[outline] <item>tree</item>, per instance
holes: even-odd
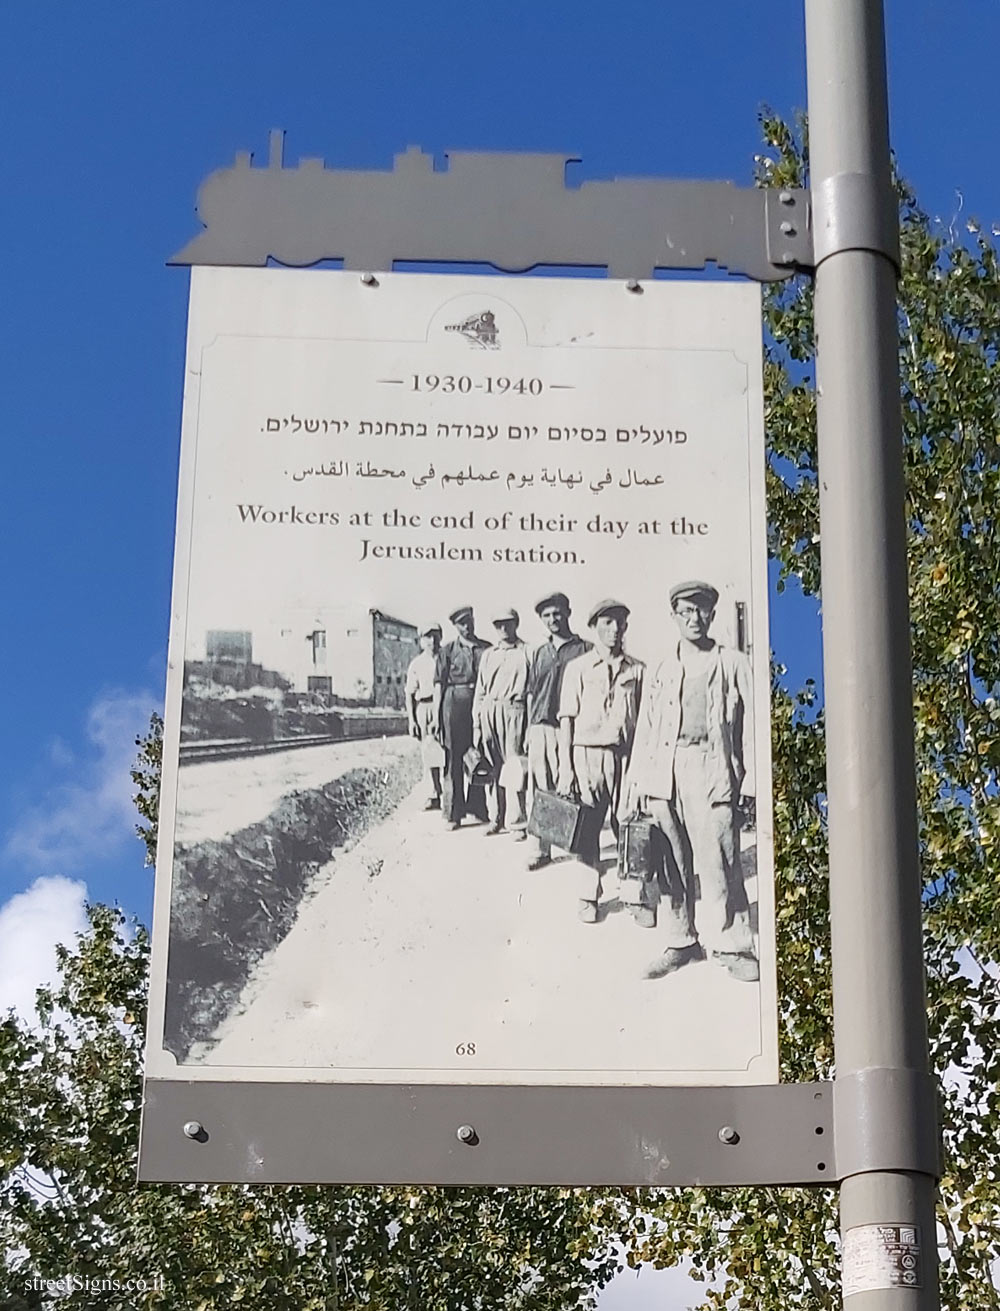
[[[132,782],[136,789],[134,801],[142,823],[136,826],[136,832],[146,847],[146,866],[154,866],[158,833],[158,818],[163,742],[163,718],[155,711],[151,716],[149,728],[145,736],[134,739],[138,754],[130,773]]]
[[[914,705],[932,1060],[945,1085],[942,1106],[945,1164],[939,1211],[943,1304],[953,1311],[1000,1307],[991,1268],[1000,1256],[1000,1195],[996,1149],[1000,1086],[1000,996],[994,962],[1000,961],[1000,927],[995,868],[1000,832],[1000,708],[1000,598],[996,538],[1000,493],[998,426],[1000,283],[996,249],[976,222],[968,222],[965,237],[928,219],[905,182],[898,182],[903,259],[899,320],[914,677]],[[717,1278],[702,1306],[751,1305],[765,1311],[840,1307],[835,1190],[696,1190],[646,1194],[626,1231],[630,1264],[649,1259],[664,1267],[689,1259],[696,1278]],[[775,682],[773,693],[779,990],[783,1079],[829,1078],[833,1065],[822,715],[814,685],[792,695]],[[807,594],[820,595],[819,539],[811,282],[797,279],[769,290],[765,302],[770,547],[785,580],[796,577]],[[807,178],[808,154],[795,130],[768,113],[762,121],[769,151],[759,159],[762,180],[769,186],[800,186]]]
[[[137,1185],[135,1181],[148,968],[148,935],[109,906],[89,907],[90,928],[73,949],[59,948],[59,986],[38,992],[37,1023],[30,1028],[11,1015],[0,1022],[0,1082],[5,1090],[0,1118],[0,1228],[5,1254],[0,1305],[10,1310],[48,1305],[29,1280],[75,1277],[78,1287],[57,1303],[61,1307],[184,1307],[204,1311],[237,1305],[299,1311],[316,1308],[441,1311],[563,1311],[593,1305],[593,1294],[619,1267],[609,1248],[618,1202],[580,1189],[487,1189]],[[162,722],[154,715],[133,773],[149,859],[155,855]],[[85,1281],[162,1276],[163,1286],[136,1291],[92,1291]]]

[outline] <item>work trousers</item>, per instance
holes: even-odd
[[[473,742],[473,688],[463,686],[448,686],[443,691],[441,716],[446,759],[443,783],[443,811],[445,819],[459,824],[468,812],[483,820],[487,818],[485,799],[482,787],[467,788],[464,755]]]
[[[436,736],[437,730],[434,718],[432,701],[428,699],[415,702],[414,715],[420,733],[421,757],[429,783],[429,801],[440,800],[441,790],[441,768],[445,758],[443,749]]]
[[[754,954],[747,898],[740,859],[738,815],[735,802],[714,805],[709,799],[710,781],[705,746],[679,744],[675,753],[673,797],[669,800],[646,797],[646,807],[665,838],[663,885],[659,907],[659,924],[666,932],[666,948],[684,948],[699,942],[709,952]]]
[[[598,746],[573,745],[573,764],[582,803],[598,810],[601,827],[610,812],[613,831],[617,839],[618,827],[616,817],[620,799],[623,771],[623,758],[619,748]],[[589,851],[580,851],[577,863],[579,896],[582,900],[595,901],[600,899],[603,888],[600,870],[600,841],[598,832]]]
[[[505,700],[487,700],[481,703],[479,711],[479,727],[483,755],[492,768],[494,781],[489,790],[491,819],[502,827],[505,823],[508,810],[508,790],[501,781],[501,773],[505,764],[512,762],[516,772],[516,762],[523,756],[525,745],[526,708],[523,701]],[[521,787],[514,789],[516,810],[515,825],[524,826],[523,774]]]
[[[559,728],[546,724],[534,724],[527,729],[527,750],[529,781],[529,814],[535,791],[555,792],[558,779],[558,760]],[[532,837],[530,852],[532,858],[542,857],[551,858],[551,844],[543,839]]]

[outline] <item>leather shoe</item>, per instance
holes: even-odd
[[[730,975],[738,980],[748,982],[758,982],[760,977],[759,965],[755,957],[749,953],[713,953],[713,959],[724,966]]]
[[[668,948],[645,969],[644,977],[648,979],[658,979],[666,976],[678,970],[688,964],[704,960],[705,955],[700,943],[694,943],[682,948]]]
[[[538,855],[529,861],[526,867],[528,871],[536,871],[551,864],[552,860],[551,856],[545,855]]]
[[[578,916],[579,920],[584,923],[591,924],[596,923],[598,919],[598,913],[597,902],[592,900],[581,900],[579,905]]]
[[[632,908],[632,912],[634,920],[637,926],[644,928],[655,928],[657,922],[655,908],[639,905]]]

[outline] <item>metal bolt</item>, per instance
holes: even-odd
[[[635,293],[641,293],[643,290],[639,281],[635,279],[628,279],[625,284],[625,289],[630,292]]]
[[[185,1136],[191,1139],[196,1139],[204,1132],[202,1124],[195,1120],[186,1122],[183,1126],[183,1132]]]
[[[794,195],[789,190],[782,190],[779,194],[780,203],[784,205],[794,205],[795,201]]]
[[[795,235],[796,230],[793,224],[787,220],[780,223],[780,230],[783,234],[791,236],[791,235]]]
[[[474,1127],[467,1124],[462,1124],[457,1131],[457,1137],[461,1142],[471,1145],[475,1144],[478,1140],[478,1136]]]
[[[363,285],[370,286],[375,286],[379,285],[376,276],[370,272],[366,272],[361,275],[361,281]]]
[[[786,264],[793,264],[795,261],[795,256],[793,252],[787,250],[782,253],[781,263]]]
[[[726,1125],[719,1129],[718,1135],[719,1139],[723,1144],[730,1145],[736,1145],[740,1140],[740,1136],[737,1130],[733,1126]]]

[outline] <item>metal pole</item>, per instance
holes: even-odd
[[[891,188],[882,0],[806,0],[810,165],[816,247],[815,305],[832,939],[836,1062],[835,1108],[846,1307],[851,1311],[939,1311],[934,1211],[937,1152],[933,1090],[928,1072],[917,838],[895,285],[896,207]],[[915,1229],[919,1240],[917,1270],[910,1238]]]

